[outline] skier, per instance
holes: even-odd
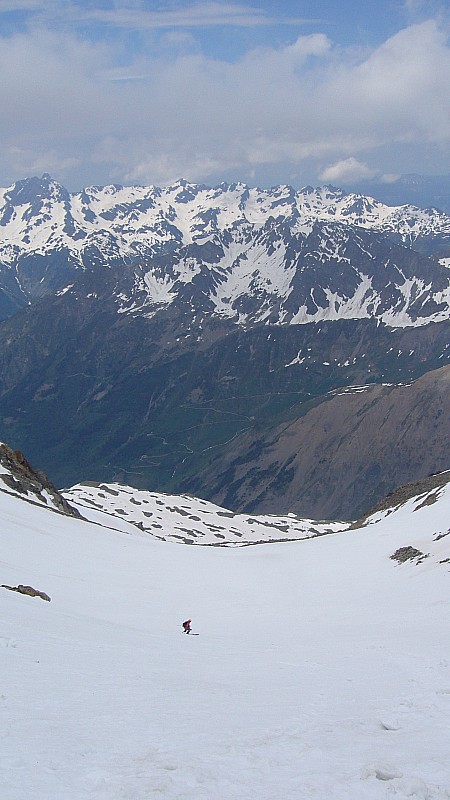
[[[189,634],[191,630],[191,620],[189,619],[182,623],[183,630],[184,628],[184,633]]]

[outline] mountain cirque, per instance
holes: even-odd
[[[448,365],[450,361],[449,217],[435,209],[391,208],[369,198],[345,193],[332,187],[260,190],[237,184],[210,188],[181,181],[170,187],[93,187],[73,195],[47,177],[23,180],[0,192],[0,350],[0,437],[25,451],[63,486],[85,480],[120,481],[156,491],[190,492],[238,511],[273,513],[298,512],[305,516],[354,518],[397,485],[449,467]]]

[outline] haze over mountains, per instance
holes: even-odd
[[[358,183],[352,187],[353,191],[372,196],[389,205],[411,204],[422,208],[435,207],[446,213],[450,213],[450,175],[440,175],[428,176],[412,173],[399,176],[390,181],[380,181],[372,180]]]
[[[331,187],[293,189],[284,185],[266,191],[237,184],[210,188],[181,181],[169,187],[93,187],[71,194],[46,175],[21,181],[0,192],[0,435],[49,471],[60,486],[86,479],[122,481],[157,491],[187,491],[239,511],[289,513],[328,518],[357,516],[396,485],[448,467],[449,399],[450,218],[441,210],[389,205]]]

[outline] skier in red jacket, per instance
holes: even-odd
[[[182,623],[183,630],[184,628],[184,633],[189,634],[191,630],[191,620],[189,619]]]

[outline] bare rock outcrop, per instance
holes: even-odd
[[[36,470],[28,461],[22,452],[18,450],[14,450],[6,444],[0,442],[0,464],[8,471],[1,474],[1,479],[6,486],[16,493],[28,499],[36,498],[37,502],[47,505],[51,504],[57,511],[70,516],[82,518],[77,509],[71,506],[42,471]]]
[[[1,587],[2,588],[32,597],[38,597],[48,602],[52,601],[51,600],[50,596],[46,593],[40,590],[34,589],[32,586],[20,584],[15,587],[3,584]]]

